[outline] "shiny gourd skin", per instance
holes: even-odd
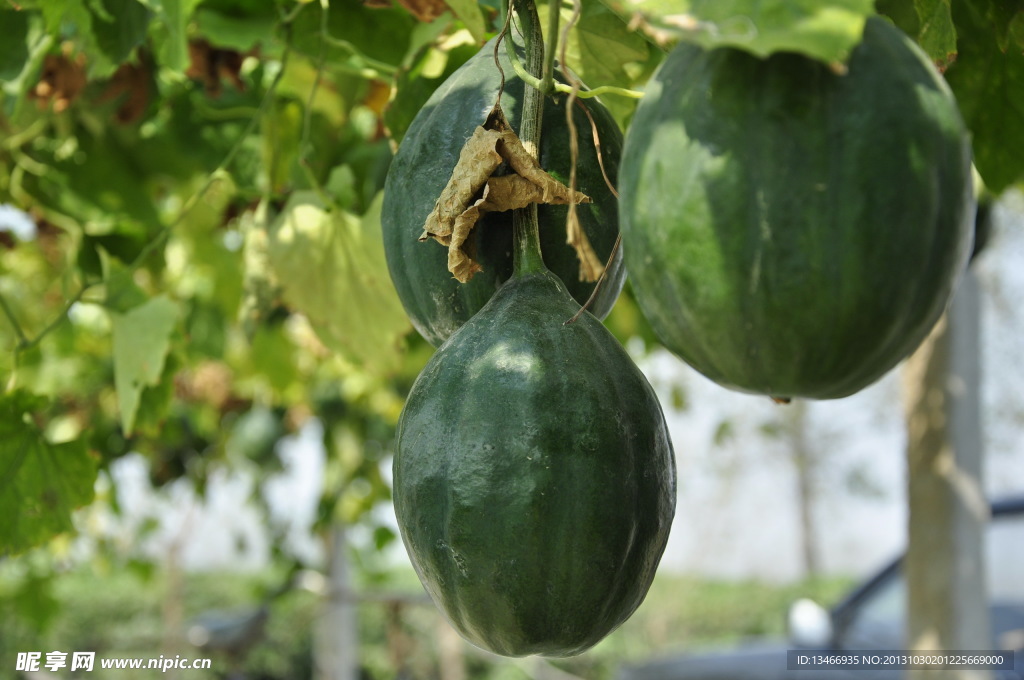
[[[944,310],[970,250],[973,204],[969,139],[950,90],[922,52],[896,28],[877,16],[868,20],[862,43],[854,50],[845,75],[797,54],[777,54],[763,60],[735,49],[704,50],[688,44],[673,51],[652,80],[627,134],[621,173],[620,217],[626,262],[641,309],[664,345],[712,380],[731,388],[781,397],[835,398],[847,396],[875,381],[918,346]]]
[[[557,277],[544,270],[512,277],[483,308],[439,349],[414,384],[399,422],[394,467],[394,504],[405,545],[424,586],[455,628],[476,645],[502,655],[569,656],[589,648],[624,621],[643,601],[666,543],[675,505],[675,462],[663,415],[652,388],[614,337],[589,313],[568,326],[563,323],[579,309]]]
[[[447,271],[447,250],[435,242],[418,242],[425,221],[452,172],[464,143],[493,107],[501,80],[493,59],[493,41],[489,43],[442,84],[422,108],[404,136],[387,175],[382,213],[385,252],[392,281],[414,326],[427,341],[437,347],[478,311],[512,273],[512,212],[492,213],[484,218],[475,231],[476,259],[485,267],[469,283],[461,284]],[[579,145],[577,188],[595,201],[577,207],[581,224],[602,263],[607,261],[618,234],[618,202],[606,185],[598,163],[589,120],[577,106],[574,117]],[[565,221],[567,206],[539,205],[542,250],[547,267],[560,277],[576,300],[583,304],[594,290],[594,283],[579,280],[579,261],[572,247],[566,244]],[[567,185],[571,164],[564,95],[545,98],[540,159],[541,167]],[[613,184],[616,180],[623,135],[605,107],[592,98],[585,102],[599,130],[602,159]],[[503,46],[499,52],[506,79],[501,105],[512,127],[518,130],[524,84],[514,73]],[[590,310],[601,319],[609,313],[624,284],[625,276],[620,250]]]

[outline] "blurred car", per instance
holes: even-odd
[[[906,590],[901,557],[893,561],[857,587],[830,611],[808,600],[797,601],[789,610],[789,639],[754,640],[731,649],[664,659],[622,667],[618,680],[801,680],[815,679],[904,680],[904,669],[788,670],[787,651],[794,650],[810,653],[835,650],[865,651],[905,649]],[[1004,650],[1015,654],[1014,670],[993,671],[992,680],[1024,680],[1024,496],[1002,499],[991,505],[992,514],[985,538],[987,581],[993,650]]]

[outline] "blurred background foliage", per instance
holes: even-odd
[[[418,109],[438,85],[495,33],[502,14],[497,0],[341,0],[0,0],[0,377],[0,616],[0,659],[34,648],[184,654],[186,639],[165,633],[205,611],[263,604],[272,609],[264,644],[245,658],[219,658],[219,675],[233,662],[262,678],[308,677],[316,595],[280,586],[318,565],[292,548],[275,524],[262,486],[254,484],[249,498],[270,528],[270,567],[249,576],[189,575],[139,549],[155,520],[140,520],[127,541],[114,540],[77,509],[93,503],[116,516],[121,512],[114,462],[141,454],[154,491],[185,486],[202,499],[213,476],[237,469],[261,480],[281,470],[278,442],[318,422],[326,459],[313,533],[327,537],[335,525],[362,526],[368,539],[351,549],[357,587],[420,592],[411,572],[380,563],[375,555],[397,539],[373,509],[390,499],[386,462],[402,400],[432,350],[411,328],[390,286],[378,234],[380,194],[393,152]],[[750,16],[764,39],[745,46],[760,53],[791,48],[834,63],[847,55],[873,2],[650,2],[638,13],[618,2],[587,0],[567,48],[568,64],[592,86],[641,87],[673,41],[683,37],[714,45],[737,41],[731,17]],[[1024,70],[1024,14],[1000,12],[996,2],[885,1],[878,4],[945,66],[973,130],[981,176],[996,191],[1021,182],[1020,143]],[[612,659],[647,653],[665,628],[688,641],[718,640],[740,633],[778,632],[793,590],[750,584],[695,589],[667,579],[638,616],[589,656],[559,664],[565,672],[606,678]],[[358,605],[370,677],[431,677],[440,661],[428,638],[438,630],[437,613],[403,596]],[[639,353],[656,342],[626,289],[607,324]],[[530,677],[530,666],[475,655],[468,660],[471,678]],[[813,581],[796,588],[799,594],[834,600],[837,584]],[[622,127],[627,126],[636,100],[611,96],[606,100]],[[789,12],[780,24],[761,4],[780,5]],[[694,22],[681,26],[667,20],[686,12]],[[960,46],[964,59],[948,59]]]

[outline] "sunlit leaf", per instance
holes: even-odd
[[[45,401],[22,390],[0,395],[0,518],[0,556],[21,552],[72,528],[71,511],[91,501],[96,474],[96,466],[81,440],[57,444],[48,443],[32,416],[45,406]]]
[[[566,59],[570,68],[588,87],[611,86],[630,88],[635,87],[637,75],[641,75],[635,67],[651,58],[651,46],[641,35],[629,28],[623,20],[601,3],[590,2],[583,4],[581,16],[570,35],[566,47]],[[614,116],[620,121],[626,118],[635,107],[636,101],[610,95],[601,101],[612,110]],[[563,20],[571,13],[565,10]],[[541,12],[546,22],[546,9]]]
[[[448,7],[450,7],[457,17],[462,20],[466,27],[477,41],[482,43],[485,37],[485,24],[484,17],[476,0],[445,0]]]
[[[655,41],[667,45],[682,39],[709,47],[732,46],[762,56],[781,51],[798,52],[826,62],[844,61],[861,38],[866,17],[874,13],[874,0],[602,0],[628,22],[635,22]]]
[[[129,435],[133,430],[143,390],[147,387],[154,387],[159,383],[170,344],[170,336],[177,320],[178,306],[166,296],[158,296],[124,313],[111,312],[113,342],[115,385],[118,399],[122,428]]]
[[[158,29],[159,39],[157,43],[158,60],[162,66],[183,74],[189,63],[187,28],[193,11],[200,0],[146,0],[145,4],[156,13],[158,21],[154,22]]]
[[[340,210],[328,211],[315,193],[296,192],[272,226],[270,232],[270,259],[289,305],[307,316],[324,345],[351,359],[378,370],[390,370],[397,366],[400,350],[400,339],[409,329],[409,322],[390,282],[384,257],[380,226],[380,197],[375,201],[367,215],[360,218]]]
[[[299,377],[296,365],[296,347],[285,334],[283,324],[260,325],[252,337],[249,355],[253,372],[266,378],[270,386],[279,393],[284,393]]]
[[[922,48],[939,66],[945,66],[954,59],[957,51],[956,42],[956,30],[953,20],[950,0],[915,0],[914,5],[919,18],[920,28],[916,39]]]
[[[1024,181],[1024,165],[1020,151],[1024,146],[1024,52],[1020,49],[1001,50],[999,42],[1007,29],[1006,22],[1000,23],[992,12],[985,12],[958,4],[955,17],[959,35],[957,59],[944,74],[956,96],[962,113],[971,132],[975,164],[988,189],[996,194],[1018,182]]]

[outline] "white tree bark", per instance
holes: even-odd
[[[907,647],[915,651],[950,650],[984,650],[992,647],[989,622],[982,539],[989,511],[982,485],[983,444],[980,417],[980,298],[977,279],[969,271],[955,296],[952,306],[920,349],[908,361],[904,372],[908,435],[909,542],[904,568],[908,589]],[[977,670],[907,671],[909,680],[984,680],[992,674]]]
[[[324,538],[328,557],[328,589],[318,621],[314,642],[314,663],[316,680],[359,680],[359,654],[358,625],[355,601],[347,595],[351,592],[351,580],[350,567],[346,553],[346,534],[344,525],[336,523]]]

